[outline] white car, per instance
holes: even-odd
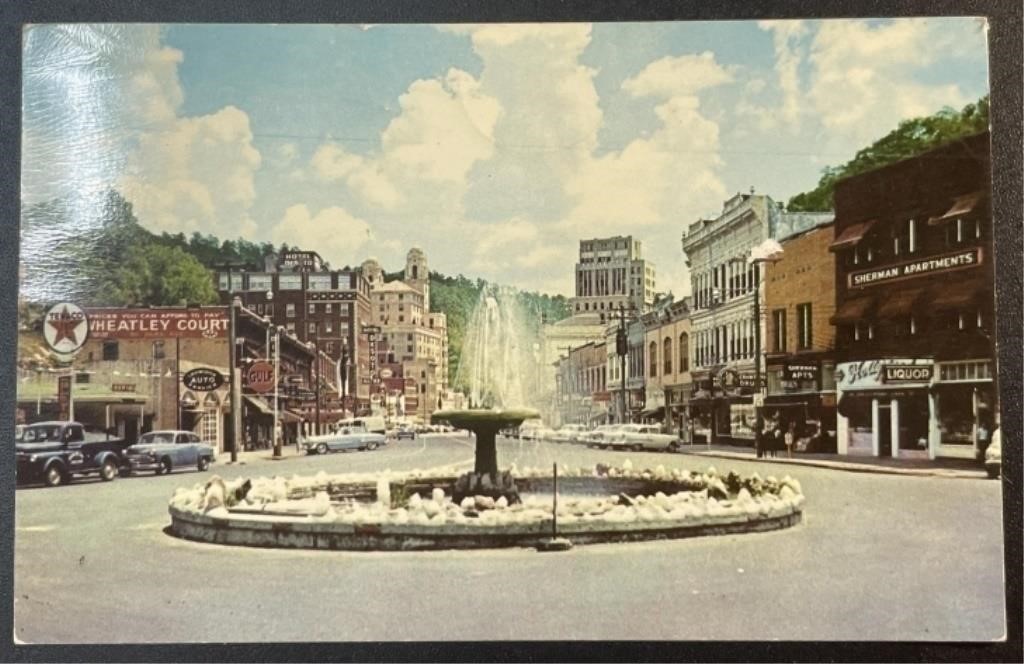
[[[626,426],[621,424],[610,424],[608,425],[600,425],[583,436],[579,441],[584,443],[589,447],[594,447],[605,448],[609,446],[609,441],[621,427]]]
[[[587,431],[586,427],[581,424],[567,424],[555,431],[553,441],[558,442],[573,443],[578,441]]]
[[[527,422],[520,426],[518,437],[523,440],[536,440],[540,439],[540,432],[548,428],[536,422]]]
[[[613,448],[622,449],[662,451],[675,451],[678,447],[678,439],[674,436],[662,433],[659,425],[632,424],[622,425],[620,430],[609,436],[608,441]]]

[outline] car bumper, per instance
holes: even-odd
[[[133,471],[155,470],[159,468],[160,466],[159,462],[155,459],[143,458],[128,458],[127,461],[126,466]]]

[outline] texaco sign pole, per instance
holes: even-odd
[[[74,421],[74,401],[73,396],[74,376],[73,359],[88,340],[89,329],[87,316],[79,306],[69,302],[62,302],[51,307],[44,316],[43,332],[46,343],[61,360],[66,355],[68,364],[68,375],[59,377],[58,402],[67,399],[67,419]],[[63,404],[60,409],[64,415]]]

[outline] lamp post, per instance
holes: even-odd
[[[320,371],[319,331],[319,324],[316,324],[314,336],[314,358],[315,380],[315,435],[321,435],[321,414],[320,410],[321,398]]]
[[[273,439],[274,443],[273,450],[273,457],[280,457],[282,454],[282,441],[279,432],[279,376],[280,354],[280,340],[281,326],[275,326],[274,351],[274,360],[273,364],[274,370],[274,408]]]
[[[247,264],[240,262],[226,262],[213,266],[218,269],[225,269],[227,273],[227,284],[229,311],[229,359],[230,393],[232,420],[230,454],[231,462],[237,462],[237,452],[239,436],[241,426],[240,399],[240,392],[237,378],[235,374],[237,362],[236,352],[236,308],[241,306],[241,300],[235,296],[233,274],[234,270],[244,268]]]
[[[619,402],[621,407],[620,414],[619,423],[625,423],[627,410],[626,373],[626,359],[628,352],[628,342],[626,326],[626,308],[621,302],[619,305],[619,328],[616,335],[616,352],[619,357],[620,363],[620,373],[621,393]]]

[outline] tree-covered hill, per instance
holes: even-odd
[[[946,108],[931,116],[915,118],[903,121],[891,132],[869,146],[858,151],[853,159],[840,166],[825,168],[817,186],[812,190],[794,196],[789,200],[787,208],[791,211],[825,211],[833,209],[833,194],[835,185],[838,180],[917,155],[945,143],[987,130],[989,126],[989,98],[987,94],[974,103],[969,104],[959,111],[951,108]]]

